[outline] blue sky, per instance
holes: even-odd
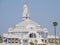
[[[29,10],[30,14],[30,18],[34,21],[41,25],[41,26],[45,28],[46,27],[50,33],[50,34],[54,34],[54,28],[52,23],[53,21],[57,21],[58,22],[57,31],[57,35],[59,35],[60,37],[60,27],[59,29],[60,25],[60,0],[0,0],[0,34],[2,34],[8,32],[8,28],[11,27],[12,27],[22,21],[23,5],[26,3],[27,3]]]

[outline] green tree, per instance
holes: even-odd
[[[38,41],[36,40],[32,41],[31,39],[30,45],[37,45]]]
[[[34,40],[34,45],[37,45],[38,41],[36,40]]]
[[[30,45],[34,45],[34,44],[31,40]]]
[[[3,41],[1,34],[0,37],[0,43],[4,42]]]
[[[54,29],[55,37],[55,45],[56,43],[56,26],[59,24],[57,22],[53,22]]]

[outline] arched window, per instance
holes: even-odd
[[[29,37],[32,38],[36,38],[36,34],[32,33],[30,33]]]

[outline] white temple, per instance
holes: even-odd
[[[17,43],[23,45],[28,45],[31,41],[34,42],[36,41],[38,45],[39,44],[46,44],[47,40],[48,31],[47,28],[43,28],[42,26],[35,22],[30,19],[29,10],[28,11],[28,7],[25,3],[24,8],[22,17],[22,21],[20,23],[16,24],[14,28],[12,27],[9,28],[8,32],[8,36],[6,37],[7,39],[7,43]]]

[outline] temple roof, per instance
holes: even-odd
[[[15,27],[9,28],[9,32],[15,32],[28,31],[34,30],[37,31],[35,30],[40,31],[47,31],[46,27],[45,29],[43,28],[42,27],[42,26],[33,21],[28,17],[30,17],[28,9],[28,7],[25,3],[24,8],[22,19],[23,19],[22,22],[19,23],[14,26]]]

